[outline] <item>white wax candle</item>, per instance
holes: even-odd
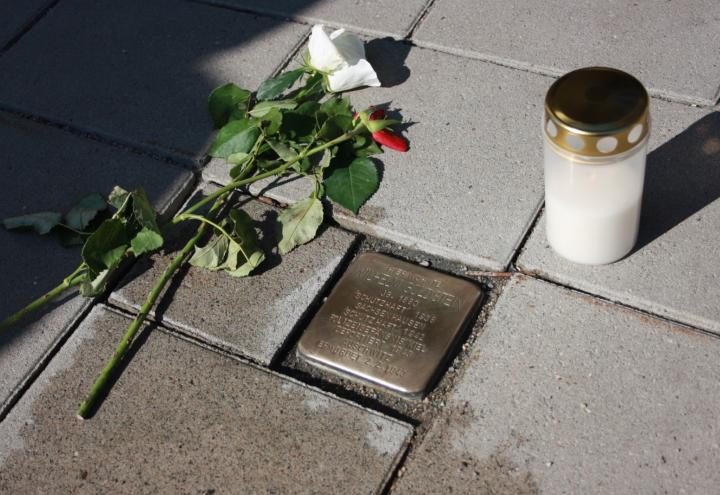
[[[562,256],[574,262],[585,264],[604,264],[613,262],[623,257],[631,251],[637,239],[645,169],[646,140],[625,154],[608,160],[590,161],[572,157],[556,148],[545,138],[545,188],[546,232],[551,247]]]

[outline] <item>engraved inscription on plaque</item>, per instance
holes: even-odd
[[[337,284],[302,336],[298,346],[298,354],[311,363],[383,386],[403,395],[414,397],[423,396],[483,295],[480,289],[473,283],[377,253],[365,253],[358,256]]]

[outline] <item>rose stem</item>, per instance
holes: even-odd
[[[26,315],[40,308],[50,301],[54,299],[68,289],[79,284],[82,280],[79,276],[84,268],[84,264],[81,264],[78,268],[67,277],[58,285],[20,310],[0,322],[0,332],[14,325]]]
[[[163,274],[153,287],[135,319],[131,322],[112,356],[94,382],[84,401],[80,404],[77,414],[80,419],[86,419],[94,408],[98,398],[105,388],[115,369],[126,353],[136,334],[165,286],[186,259],[204,233],[206,224],[202,223],[198,228],[196,233],[186,244],[181,251],[166,268]],[[216,201],[210,209],[211,213],[218,209],[226,195],[236,188],[271,176],[281,174],[285,171],[294,163],[304,158],[352,138],[358,132],[350,131],[329,142],[302,153],[297,157],[274,169],[247,179],[239,178],[197,202],[172,220],[173,225],[192,217],[184,217],[215,198]]]

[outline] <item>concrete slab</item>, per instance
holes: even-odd
[[[638,77],[657,95],[704,104],[713,104],[719,96],[720,67],[714,54],[720,52],[720,3],[713,0],[688,0],[681,3],[655,2],[646,3],[624,0],[610,4],[585,0],[571,2],[534,0],[529,2],[484,1],[480,6],[475,0],[448,0],[436,3],[413,37],[418,43],[525,69],[557,75],[579,67],[595,65],[607,65],[628,71]]]
[[[166,290],[153,317],[159,312],[161,320],[167,325],[233,352],[241,354],[263,364],[269,364],[314,300],[337,269],[354,241],[355,236],[335,228],[328,228],[313,241],[282,257],[273,248],[277,243],[277,209],[253,200],[246,198],[241,207],[256,221],[256,226],[261,232],[261,243],[266,254],[266,260],[257,273],[247,278],[234,278],[224,273],[189,267],[180,280]],[[138,262],[129,275],[111,295],[110,302],[134,311],[139,309],[153,285],[174,255],[191,235],[197,224],[189,224],[188,228],[180,229],[174,242],[169,244],[172,250]]]
[[[499,270],[506,267],[537,211],[543,196],[542,177],[541,135],[538,129],[544,93],[552,82],[550,78],[504,68],[490,64],[385,40],[378,40],[368,44],[368,55],[385,87],[354,92],[350,95],[356,109],[389,102],[391,108],[401,110],[403,118],[410,123],[405,134],[411,143],[410,152],[403,154],[390,150],[378,157],[382,162],[382,182],[378,191],[361,210],[358,217],[339,208],[334,209],[335,219],[347,228],[392,240],[401,244],[473,266]],[[308,186],[301,181],[293,181],[282,187],[264,190],[264,194],[284,202],[292,202],[308,196]],[[212,161],[204,170],[205,178],[223,183],[227,180],[226,166]],[[251,189],[257,193],[262,184]]]
[[[0,0],[0,50],[32,22],[35,17],[42,12],[45,7],[51,3],[51,0],[31,0],[20,2],[9,0]]]
[[[650,152],[648,158],[639,240],[634,252],[622,260],[610,265],[592,267],[574,264],[556,255],[546,242],[544,219],[539,222],[518,261],[521,270],[553,280],[679,321],[720,334],[720,270],[720,166],[720,112],[708,113],[682,105],[653,101],[653,126]]]
[[[336,493],[339,486],[347,493],[378,493],[413,432],[410,426],[339,400],[298,383],[233,360],[157,330],[145,329],[138,349],[94,417],[86,422],[75,418],[76,407],[129,321],[98,306],[86,319],[43,374],[0,425],[0,490],[4,493],[210,493],[231,492],[254,493]]]
[[[246,9],[256,12],[289,17],[303,22],[314,23],[323,23],[356,31],[372,34],[388,35],[401,38],[407,34],[416,20],[424,10],[427,0],[405,0],[401,2],[394,2],[390,0],[375,0],[371,2],[352,0],[285,0],[269,2],[261,0],[202,0],[208,3]]]
[[[192,174],[181,167],[160,162],[124,149],[81,138],[59,130],[0,112],[0,155],[2,159],[3,193],[0,197],[0,218],[41,211],[67,211],[80,197],[93,192],[107,194],[116,183],[128,189],[143,186],[157,208],[166,211],[176,209],[192,185]],[[28,233],[10,232],[0,228],[0,257],[3,261],[0,283],[0,319],[17,311],[61,282],[80,263],[80,249],[61,247],[55,239]],[[90,302],[73,293],[51,305],[49,310],[29,318],[0,335],[0,415],[31,374],[64,335],[70,325]]]
[[[60,4],[0,60],[0,103],[107,136],[119,141],[159,150],[196,163],[202,156],[212,130],[207,110],[207,98],[213,88],[229,81],[254,89],[280,65],[309,30],[306,26],[234,12],[224,9],[189,2],[132,0],[127,2],[72,0]]]
[[[393,493],[484,493],[507,494],[571,493],[713,493],[720,482],[720,428],[716,417],[720,402],[719,339],[586,297],[531,278],[515,277],[501,295],[463,375],[448,400],[443,416],[437,419],[419,449],[411,455]]]

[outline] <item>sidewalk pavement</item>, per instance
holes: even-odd
[[[17,2],[0,0],[0,156],[4,161],[0,218],[40,210],[64,210],[85,193],[144,186],[157,209],[171,215],[189,196],[227,181],[224,166],[205,157],[212,136],[204,102],[212,88],[229,80],[249,88],[295,62],[314,22],[351,29],[369,39],[368,56],[385,87],[352,92],[355,106],[385,103],[402,112],[411,149],[407,154],[383,154],[383,183],[358,217],[335,207],[335,221],[316,240],[285,257],[271,256],[271,268],[242,281],[190,268],[176,281],[157,308],[125,369],[93,420],[77,422],[74,409],[172,249],[132,266],[105,301],[86,301],[73,294],[0,337],[0,493],[594,493],[711,493],[717,485],[720,317],[720,121],[717,113],[720,83],[720,3],[706,0],[667,3],[527,2],[416,0],[404,2],[207,0],[109,1],[72,0]],[[496,287],[478,336],[452,364],[454,382],[431,396],[434,414],[412,418],[360,391],[328,386],[319,375],[292,374],[279,364],[356,250],[363,234],[386,240],[395,253],[421,253],[465,266],[452,272]],[[572,265],[552,254],[544,237],[540,120],[544,92],[558,74],[590,63],[611,65],[635,74],[650,88],[653,121],[640,240],[634,252],[617,264],[591,268]],[[79,250],[58,248],[53,240],[0,231],[3,272],[0,314],[9,314],[55,285],[78,262]],[[288,204],[304,196],[307,184],[297,180],[274,188],[262,183],[250,191]],[[269,226],[278,209],[247,197],[247,208],[260,225]]]

